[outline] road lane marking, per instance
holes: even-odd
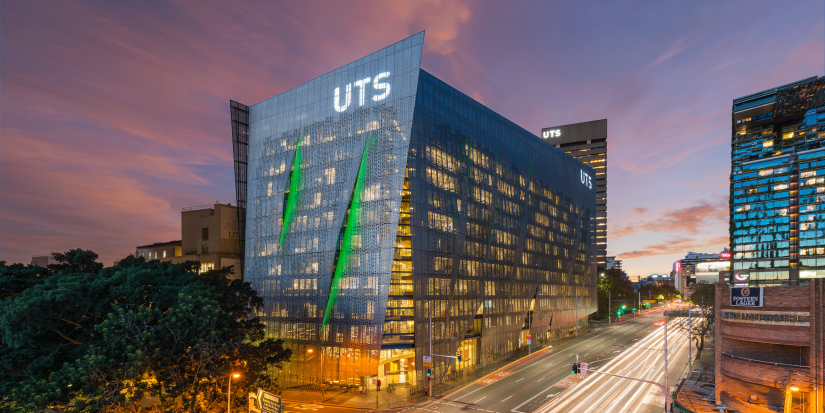
[[[477,403],[486,398],[488,396],[484,396],[486,397],[483,397],[480,399],[474,402],[475,403]]]

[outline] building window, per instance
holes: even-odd
[[[202,228],[202,241],[208,241],[209,239],[209,228]]]
[[[208,244],[203,244],[202,247],[202,254],[208,254],[209,252],[209,248]]]

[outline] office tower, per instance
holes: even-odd
[[[822,145],[825,134],[825,105],[823,91],[825,78],[813,77],[739,98],[733,101],[732,116],[730,207],[730,234],[733,274],[741,282],[763,285],[794,285],[807,279],[825,276],[825,226],[821,225],[825,202],[825,151]]]
[[[542,129],[542,138],[571,156],[594,169],[597,200],[596,229],[597,261],[598,266],[606,267],[607,232],[607,119],[551,127]]]

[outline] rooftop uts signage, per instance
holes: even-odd
[[[345,112],[349,107],[352,100],[352,86],[358,87],[358,107],[363,106],[366,102],[366,89],[372,82],[372,89],[383,92],[379,94],[377,92],[372,95],[371,99],[376,102],[380,101],[388,97],[391,91],[390,83],[381,81],[390,76],[390,72],[382,72],[373,78],[367,77],[346,85],[345,90],[345,95],[342,103],[340,87],[336,87],[334,91],[334,109],[338,112]]]

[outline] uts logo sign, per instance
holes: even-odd
[[[580,174],[581,183],[588,187],[590,189],[592,189],[592,181],[591,176],[590,176],[582,170],[581,169]]]
[[[561,132],[558,128],[554,130],[547,130],[542,132],[542,135],[545,139],[553,137],[559,137],[561,136]]]
[[[374,78],[368,77],[346,85],[345,90],[345,95],[342,102],[340,88],[336,87],[334,91],[334,109],[338,112],[342,112],[348,109],[352,100],[352,89],[353,83],[358,90],[358,107],[363,106],[366,102],[366,89],[372,82],[372,88],[376,91],[384,91],[382,93],[375,92],[372,97],[372,101],[380,101],[388,97],[391,91],[391,87],[389,83],[380,81],[390,76],[390,72],[382,72]]]

